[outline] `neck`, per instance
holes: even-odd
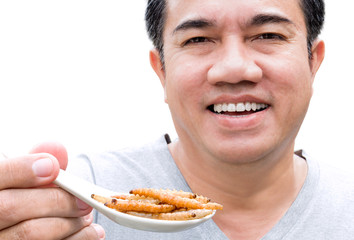
[[[235,164],[214,159],[207,156],[198,154],[184,147],[182,143],[177,141],[169,145],[171,153],[179,168],[193,192],[210,197],[214,201],[218,202],[224,205],[224,209],[214,217],[214,221],[227,233],[227,225],[235,231],[235,225],[242,226],[250,223],[257,224],[254,220],[258,216],[268,217],[275,220],[270,226],[264,226],[266,232],[280,219],[295,199],[305,180],[307,172],[307,165],[303,158],[298,157],[293,154],[293,146],[287,151],[280,153],[267,156],[251,163]],[[235,215],[238,222],[228,220],[235,219]],[[254,226],[258,228],[261,226]]]

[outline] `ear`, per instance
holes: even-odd
[[[315,41],[312,47],[312,57],[310,61],[310,65],[312,74],[312,78],[313,80],[324,58],[325,54],[325,45],[323,41],[322,40],[318,40],[316,41]]]
[[[165,70],[161,61],[160,55],[157,49],[154,49],[150,51],[149,55],[150,59],[150,63],[153,69],[159,78],[163,88],[164,88],[164,99],[167,104],[166,87],[166,85]]]

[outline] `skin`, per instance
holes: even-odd
[[[224,210],[216,215],[214,220],[230,239],[256,239],[265,235],[284,214],[299,192],[307,174],[307,166],[304,160],[294,155],[294,141],[307,111],[313,91],[312,87],[315,75],[324,57],[324,43],[318,39],[313,45],[313,57],[309,59],[307,50],[305,21],[297,0],[282,1],[270,0],[219,0],[169,0],[164,33],[164,46],[165,64],[163,69],[157,50],[151,50],[150,55],[151,65],[159,77],[165,92],[165,100],[169,107],[180,140],[169,145],[172,155],[193,191],[208,196],[224,205]],[[216,114],[207,109],[211,104],[253,102],[266,103],[269,107],[263,111],[238,117],[227,114]]]
[[[55,179],[59,172],[59,168],[66,168],[68,160],[67,152],[61,144],[55,143],[45,143],[37,146],[27,155],[9,159],[3,157],[0,161],[0,226],[0,239],[43,239],[43,235],[47,239],[65,239],[69,240],[80,239],[104,239],[99,236],[104,237],[104,230],[99,226],[92,223],[93,218],[91,213],[92,208],[87,205],[68,193],[52,185],[51,182]],[[39,162],[45,163],[41,170],[34,171],[33,165]]]

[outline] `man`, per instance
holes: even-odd
[[[312,85],[317,71],[324,57],[324,43],[317,38],[323,23],[323,5],[322,1],[230,0],[172,0],[164,1],[150,0],[148,4],[147,19],[148,30],[156,48],[150,52],[151,65],[159,77],[165,92],[165,101],[169,105],[178,136],[177,140],[170,142],[167,136],[143,147],[91,156],[82,155],[75,161],[70,162],[69,169],[99,185],[118,191],[126,191],[138,187],[175,188],[194,192],[207,196],[224,205],[224,210],[217,213],[213,219],[194,229],[177,233],[153,233],[134,230],[116,225],[101,215],[96,216],[96,221],[104,227],[107,239],[326,239],[351,239],[354,233],[352,217],[354,213],[354,199],[353,180],[326,168],[320,168],[317,163],[300,152],[294,155],[294,141],[306,113],[312,94]],[[1,206],[0,239],[37,239],[41,236],[50,239],[97,239],[104,236],[101,226],[92,224],[91,209],[65,192],[55,188],[29,188],[48,185],[55,179],[60,165],[64,169],[68,161],[63,146],[48,144],[34,148],[34,154],[1,162],[0,190]]]

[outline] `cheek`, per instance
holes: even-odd
[[[269,66],[266,73],[268,88],[272,97],[274,100],[274,109],[276,118],[279,125],[290,127],[292,129],[297,129],[300,125],[304,118],[308,108],[312,94],[312,76],[308,62],[301,61],[296,58],[292,58],[282,58],[282,61],[273,61],[273,67],[271,71]]]
[[[186,63],[187,62],[181,63],[177,62],[166,67],[166,91],[167,101],[169,101],[169,104],[176,104],[178,101],[182,106],[183,104],[193,100],[198,101],[202,93],[202,89],[205,77],[205,72],[201,67],[196,64]],[[170,68],[173,71],[169,71]]]
[[[183,63],[185,64],[171,64],[166,63],[166,76],[165,95],[176,130],[179,134],[180,138],[185,132],[194,133],[195,123],[200,121],[203,95],[203,71],[193,64]],[[173,71],[169,71],[170,68]]]
[[[300,44],[295,45],[295,47],[289,48],[288,51],[275,55],[257,55],[258,64],[263,71],[263,80],[261,83],[268,92],[273,100],[274,107],[276,107],[278,113],[283,113],[282,117],[288,118],[284,114],[296,114],[295,112],[303,111],[307,109],[308,103],[312,95],[312,76],[306,48],[299,48]]]
[[[267,82],[270,86],[271,92],[275,97],[280,96],[284,98],[284,101],[294,101],[302,100],[297,98],[307,98],[312,95],[312,76],[310,66],[307,60],[307,56],[296,56],[295,54],[289,55],[279,58],[274,58],[270,61],[262,61],[265,63],[263,65],[264,75],[268,80]]]

